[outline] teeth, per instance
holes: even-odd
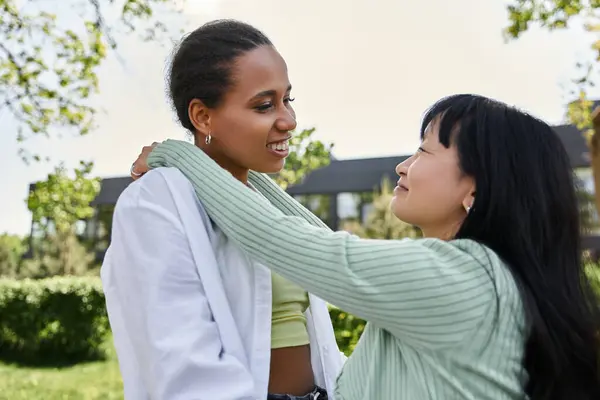
[[[287,141],[283,141],[285,142],[274,143],[272,144],[268,144],[267,147],[273,150],[284,151],[288,150],[288,146],[289,146]]]

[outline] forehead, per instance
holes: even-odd
[[[284,60],[277,50],[271,46],[262,46],[245,53],[237,59],[233,67],[232,75],[234,83],[230,94],[248,97],[253,97],[256,93],[267,90],[273,90],[285,92],[290,84],[288,75],[287,66]]]
[[[439,142],[439,137],[438,135],[439,131],[440,119],[439,117],[435,117],[427,125],[423,134],[422,141],[425,142]]]

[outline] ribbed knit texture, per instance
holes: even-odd
[[[503,399],[524,399],[523,389],[526,379],[522,361],[527,331],[522,303],[515,283],[507,268],[492,251],[475,242],[467,240],[443,241],[435,239],[375,240],[361,239],[345,232],[332,232],[316,217],[283,191],[267,176],[251,172],[250,181],[267,199],[249,189],[191,143],[169,140],[155,147],[148,160],[151,167],[177,167],[187,176],[208,213],[227,236],[254,258],[281,275],[334,305],[369,322],[360,341],[338,379],[336,393],[340,400]]]

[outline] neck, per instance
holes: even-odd
[[[238,165],[229,158],[223,154],[219,152],[215,151],[214,147],[211,147],[211,145],[206,145],[203,140],[201,141],[196,140],[195,145],[201,149],[212,159],[220,166],[232,174],[234,178],[247,185],[248,179],[249,169],[242,167]]]
[[[425,238],[436,238],[441,240],[448,241],[453,239],[460,228],[464,220],[464,216],[463,218],[456,221],[445,224],[438,226],[422,227],[421,230]]]

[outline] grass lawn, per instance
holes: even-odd
[[[123,396],[121,379],[114,351],[110,351],[108,361],[85,363],[65,368],[31,368],[5,364],[0,361],[0,400],[109,400],[122,400]],[[112,337],[108,346],[112,350]]]

